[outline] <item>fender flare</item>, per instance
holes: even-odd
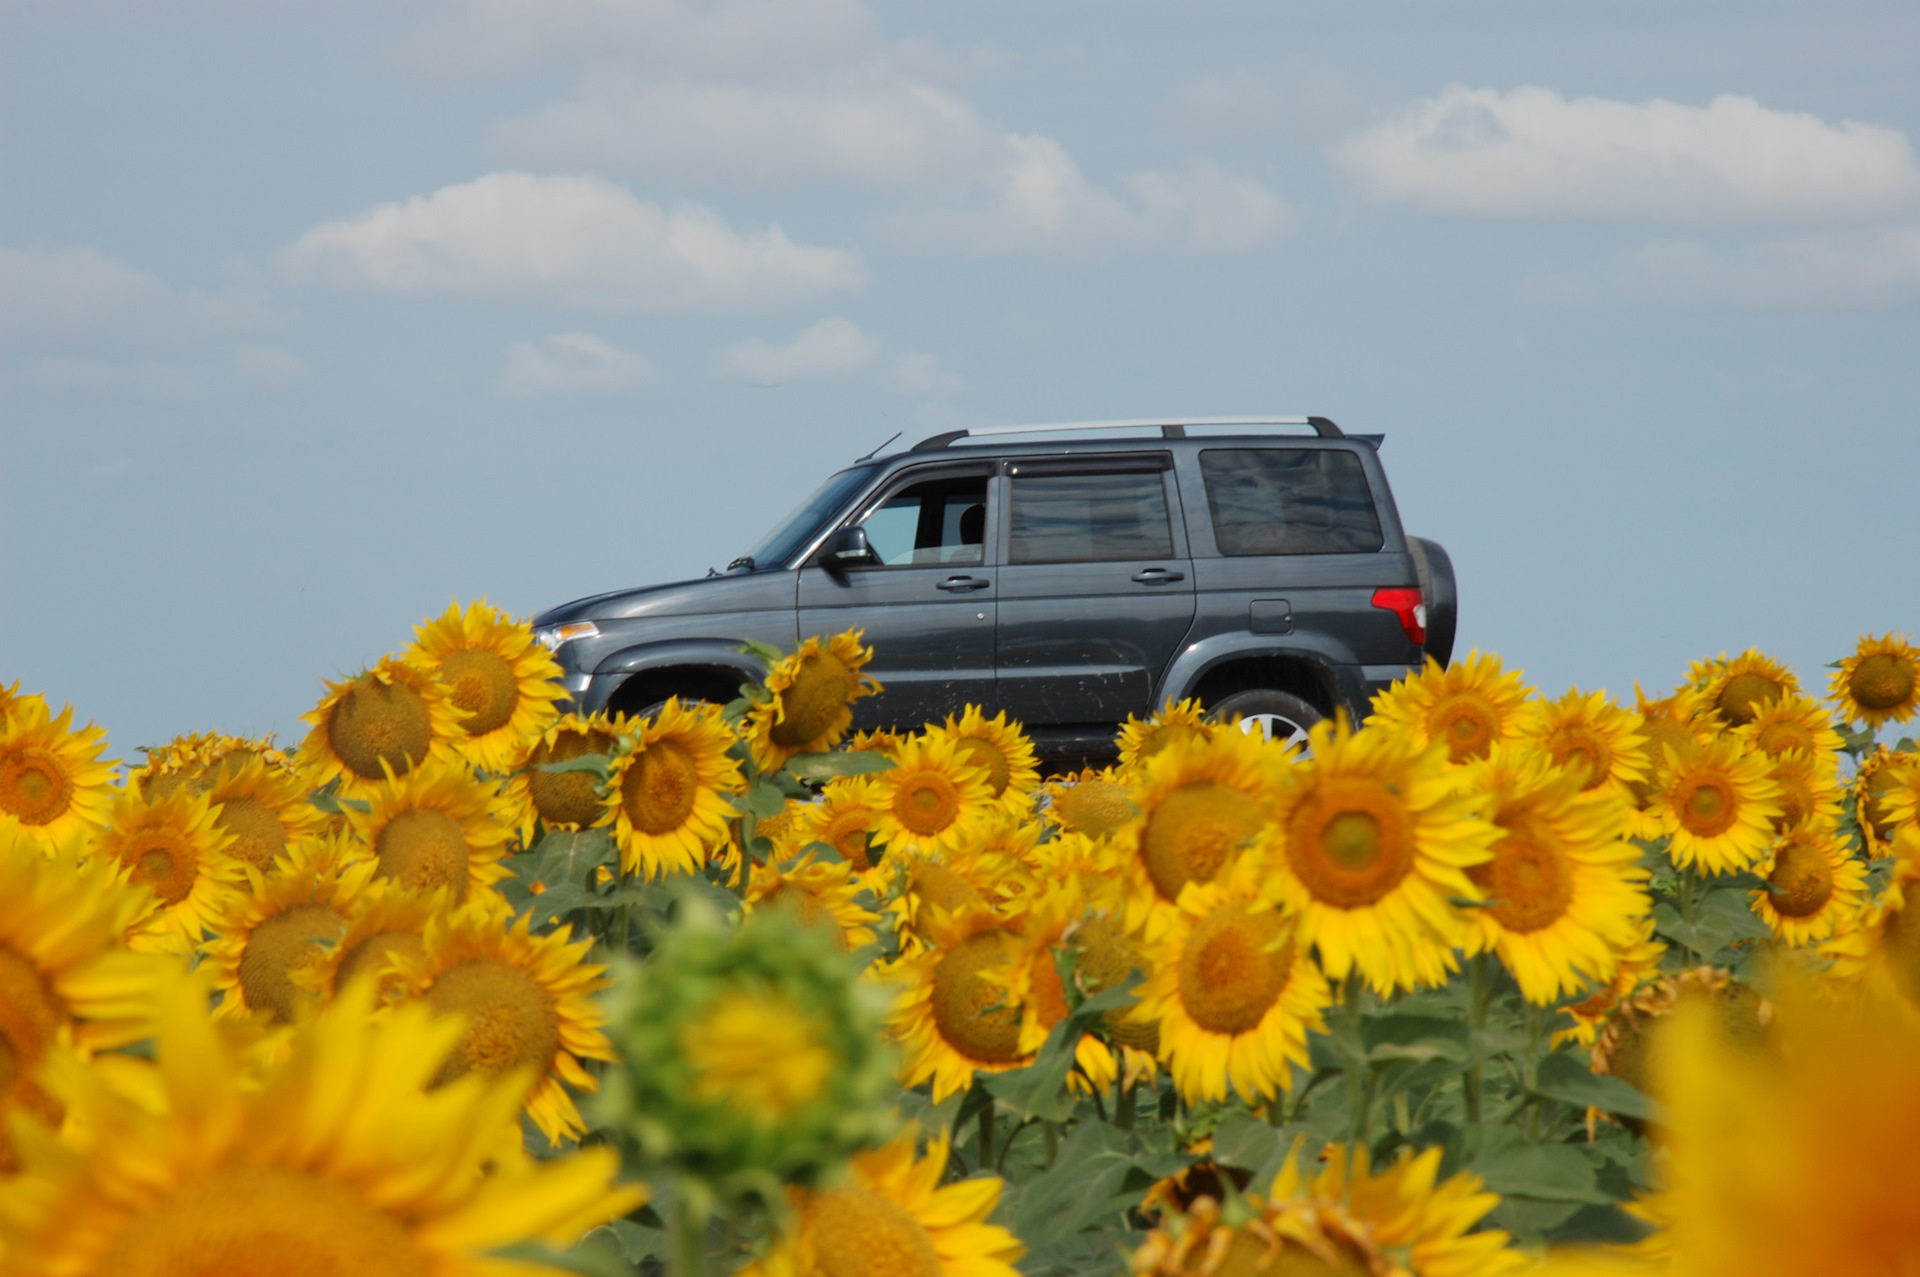
[[[1210,672],[1234,661],[1246,659],[1278,659],[1296,662],[1310,669],[1337,706],[1351,701],[1354,695],[1341,671],[1357,664],[1351,649],[1327,636],[1300,632],[1276,642],[1278,637],[1241,632],[1216,635],[1191,643],[1180,651],[1162,678],[1153,703],[1156,709],[1170,699],[1177,700],[1190,696]]]
[[[715,638],[668,640],[636,644],[618,650],[601,659],[592,672],[591,681],[581,703],[581,712],[590,713],[603,709],[619,688],[635,675],[654,670],[684,667],[726,671],[742,683],[758,681],[766,674],[766,666],[750,652],[741,649],[740,640]]]

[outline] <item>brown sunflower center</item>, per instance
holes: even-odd
[[[1203,739],[1206,733],[1191,724],[1177,722],[1158,724],[1150,729],[1143,736],[1136,760],[1142,763],[1174,744]]]
[[[1400,799],[1384,782],[1355,776],[1329,782],[1295,809],[1290,821],[1287,856],[1294,873],[1317,901],[1343,909],[1369,906],[1391,893],[1414,866],[1413,824]]]
[[[432,742],[432,716],[424,695],[405,683],[365,678],[351,686],[337,701],[327,720],[327,738],[335,754],[357,776],[375,781],[384,777],[382,762],[397,775],[404,774],[425,757]]]
[[[449,653],[439,665],[439,676],[448,689],[453,706],[463,714],[463,726],[469,735],[480,736],[507,726],[520,699],[518,684],[511,664],[497,652],[482,648],[462,648]]]
[[[891,806],[893,814],[902,826],[914,834],[922,836],[935,836],[947,830],[961,812],[961,793],[950,778],[938,770],[926,769],[903,775],[895,788]]]
[[[1488,913],[1508,931],[1526,933],[1546,928],[1565,915],[1573,894],[1573,878],[1568,857],[1553,835],[1533,821],[1520,820],[1508,827],[1503,837],[1493,845],[1493,860],[1467,868],[1467,874],[1489,897]]]
[[[385,984],[391,979],[389,968],[396,958],[418,959],[425,953],[424,938],[416,931],[396,929],[369,934],[344,951],[336,969],[333,983],[336,990],[343,989],[358,977],[371,976]]]
[[[1776,830],[1790,829],[1803,823],[1814,807],[1815,801],[1811,786],[1805,777],[1794,771],[1783,769],[1775,772],[1774,778],[1781,791],[1781,814],[1772,822]]]
[[[533,750],[527,775],[530,795],[539,814],[550,825],[586,826],[600,817],[601,803],[595,788],[595,777],[589,772],[547,772],[540,765],[568,761],[591,754],[606,755],[614,745],[613,734],[599,729],[584,731],[566,730],[558,732],[551,744],[542,743]]]
[[[1760,728],[1755,741],[1768,756],[1775,756],[1794,751],[1800,751],[1812,755],[1817,749],[1813,733],[1805,722],[1789,719],[1777,719]]]
[[[1254,839],[1265,823],[1260,802],[1242,791],[1218,782],[1202,780],[1183,785],[1166,795],[1148,814],[1141,838],[1141,858],[1156,889],[1165,900],[1177,900],[1181,888],[1189,882],[1210,883],[1239,849]]]
[[[1832,898],[1834,887],[1834,872],[1819,848],[1800,838],[1792,838],[1776,851],[1775,865],[1767,880],[1774,890],[1769,897],[1773,910],[1785,916],[1802,919],[1817,914]]]
[[[1612,745],[1605,735],[1584,723],[1567,723],[1557,727],[1548,736],[1546,742],[1549,754],[1556,765],[1570,769],[1578,768],[1584,773],[1583,790],[1590,790],[1598,787],[1608,779],[1613,765],[1614,753]]]
[[[948,867],[935,861],[919,861],[912,867],[911,892],[921,906],[932,905],[950,913],[971,905],[984,905],[983,899],[971,883]],[[924,919],[921,910],[916,908],[916,928],[925,938]]]
[[[1451,762],[1486,756],[1498,736],[1501,720],[1497,707],[1480,691],[1465,689],[1440,697],[1428,717],[1429,734],[1435,739],[1446,742]]]
[[[1697,837],[1708,838],[1724,833],[1733,826],[1740,812],[1738,794],[1731,779],[1715,771],[1683,777],[1676,786],[1673,806],[1681,826]]]
[[[1005,932],[989,931],[970,935],[943,953],[934,969],[931,993],[932,1016],[940,1035],[957,1052],[981,1063],[1010,1064],[1023,1058],[1018,1049],[1020,1019],[1019,1006],[1009,1004],[1006,989],[986,976],[997,968],[1010,971],[1018,959],[1018,943]]]
[[[1293,965],[1292,939],[1282,939],[1284,924],[1275,911],[1249,912],[1244,904],[1230,903],[1218,908],[1194,924],[1181,954],[1179,980],[1181,1003],[1201,1029],[1230,1036],[1253,1031],[1280,998]]]
[[[173,829],[162,827],[135,830],[121,845],[117,852],[118,857],[130,867],[129,881],[150,887],[163,905],[176,905],[190,894],[199,876],[199,857],[197,848],[186,838]]]
[[[560,1046],[560,1026],[555,1001],[548,991],[531,973],[497,958],[477,958],[453,966],[437,975],[426,995],[430,1007],[443,1014],[462,1014],[468,1018],[467,1029],[435,1077],[436,1084],[448,1082],[471,1071],[492,1075],[528,1065],[543,1071],[549,1067]]]
[[[1916,685],[1916,672],[1913,664],[1893,654],[1881,652],[1870,655],[1860,662],[1849,678],[1849,689],[1855,701],[1867,710],[1878,712],[1899,708],[1913,697]]]
[[[70,1017],[38,966],[5,944],[0,944],[0,1097],[5,1097],[15,1084],[29,1075]]]
[[[1728,680],[1716,703],[1720,711],[1735,725],[1743,725],[1752,721],[1763,706],[1779,698],[1785,690],[1781,683],[1763,674],[1747,671],[1735,675]]]
[[[803,1226],[812,1239],[814,1270],[822,1277],[940,1277],[947,1272],[924,1227],[902,1206],[865,1188],[849,1185],[812,1196],[804,1210]]]
[[[868,839],[871,817],[866,810],[855,808],[836,814],[819,832],[818,840],[832,845],[854,870],[863,872],[871,868],[877,859],[869,853]]]
[[[678,740],[657,739],[635,754],[620,779],[621,807],[632,826],[643,834],[658,836],[679,830],[693,812],[700,792],[699,766],[692,752]]]
[[[846,951],[848,946],[844,930],[840,927],[829,906],[807,889],[789,879],[783,881],[762,899],[764,906],[790,909],[801,925],[825,927],[841,951]]]
[[[956,741],[956,750],[963,762],[983,770],[986,774],[992,795],[997,798],[1005,792],[1010,782],[1011,767],[1007,756],[989,740],[976,737],[967,737]]]
[[[1121,918],[1110,914],[1097,914],[1086,920],[1075,933],[1076,968],[1091,995],[1121,984],[1135,970],[1146,976],[1152,969],[1140,945],[1127,932]],[[1130,1007],[1105,1013],[1104,1020],[1115,1043],[1151,1052],[1158,1051],[1158,1021],[1138,1022],[1129,1017]]]
[[[73,783],[67,768],[54,752],[34,746],[10,750],[0,758],[0,807],[26,825],[35,826],[48,824],[66,812],[72,799]]]
[[[1207,1268],[1208,1277],[1360,1277],[1381,1270],[1357,1253],[1357,1248],[1339,1244],[1345,1239],[1333,1238],[1337,1263],[1331,1263],[1293,1240],[1276,1237],[1273,1245],[1243,1229],[1233,1234],[1218,1268]]]
[[[268,1012],[274,1021],[293,1021],[313,996],[293,982],[293,973],[323,956],[323,945],[337,940],[346,930],[347,920],[329,905],[315,903],[291,907],[257,924],[244,946],[237,973],[246,1008],[254,1012]]]
[[[1134,811],[1127,787],[1107,781],[1089,780],[1068,787],[1051,806],[1064,830],[1086,834],[1091,837],[1104,837],[1110,835],[1132,818]]]
[[[270,871],[276,858],[286,849],[288,841],[286,828],[272,808],[253,795],[237,795],[222,802],[217,809],[216,825],[234,837],[228,850],[236,857],[264,873]]]
[[[836,654],[824,650],[810,653],[799,662],[788,685],[778,696],[778,712],[768,734],[775,744],[788,749],[799,749],[829,734],[836,725],[857,687],[856,675]]]
[[[374,841],[374,850],[380,866],[378,876],[398,881],[411,891],[425,891],[449,886],[456,901],[464,900],[467,891],[470,849],[460,822],[448,812],[432,807],[410,807],[396,814],[382,827]]]
[[[171,1189],[156,1203],[130,1216],[96,1261],[96,1271],[122,1277],[254,1277],[259,1274],[309,1274],[313,1277],[425,1277],[442,1269],[422,1251],[406,1224],[370,1203],[361,1193],[333,1179],[278,1166],[220,1166]]]

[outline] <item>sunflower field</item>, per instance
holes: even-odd
[[[563,713],[555,663],[525,624],[479,602],[422,623],[408,649],[326,689],[297,750],[208,732],[111,762],[103,732],[15,684],[0,695],[0,1273],[140,1277],[749,1274],[753,1277],[996,1277],[1083,1274],[1431,1277],[1642,1272],[1729,1277],[1920,1273],[1920,747],[1897,732],[1920,711],[1920,652],[1901,636],[1866,637],[1819,691],[1757,650],[1698,662],[1667,696],[1539,695],[1492,654],[1425,668],[1379,696],[1366,723],[1324,722],[1297,751],[1178,703],[1122,729],[1111,768],[1046,776],[1020,726],[975,710],[910,734],[851,732],[854,705],[877,690],[858,633],[755,651],[768,673],[728,706],[672,701],[650,718]]]

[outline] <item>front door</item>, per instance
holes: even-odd
[[[967,703],[993,704],[996,577],[990,540],[995,521],[989,503],[990,465],[977,462],[918,468],[905,474],[847,522],[864,527],[876,561],[833,572],[811,564],[801,570],[798,595],[800,637],[825,635],[859,627],[876,655],[867,670],[884,688],[880,695],[855,702],[855,726],[914,728],[962,711]]]
[[[1152,689],[1192,624],[1195,602],[1191,567],[1165,454],[1009,462],[1006,565],[1000,569],[996,659],[998,703],[1014,718],[1034,726],[1109,724],[1150,712]]]

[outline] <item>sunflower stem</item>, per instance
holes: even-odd
[[[688,1193],[676,1193],[670,1216],[670,1277],[705,1277],[707,1270],[706,1228]]]
[[[1490,956],[1483,951],[1469,960],[1470,988],[1469,1027],[1469,1048],[1473,1061],[1463,1075],[1464,1104],[1469,1124],[1478,1126],[1482,1119],[1485,1062],[1477,1055],[1478,1045],[1474,1039],[1485,1030],[1491,994]]]
[[[991,1168],[994,1164],[992,1157],[994,1141],[996,1113],[994,1103],[989,1099],[979,1112],[978,1123],[978,1166],[983,1169]]]
[[[1361,987],[1359,971],[1349,970],[1343,987],[1342,1004],[1346,1033],[1344,1080],[1348,1094],[1350,1129],[1353,1140],[1364,1142],[1368,1106],[1370,1097],[1361,1029],[1360,997]]]
[[[1127,1075],[1127,1069],[1123,1063],[1116,1080],[1116,1086],[1114,1104],[1114,1126],[1123,1131],[1130,1131],[1134,1129],[1136,1112],[1136,1085]]]

